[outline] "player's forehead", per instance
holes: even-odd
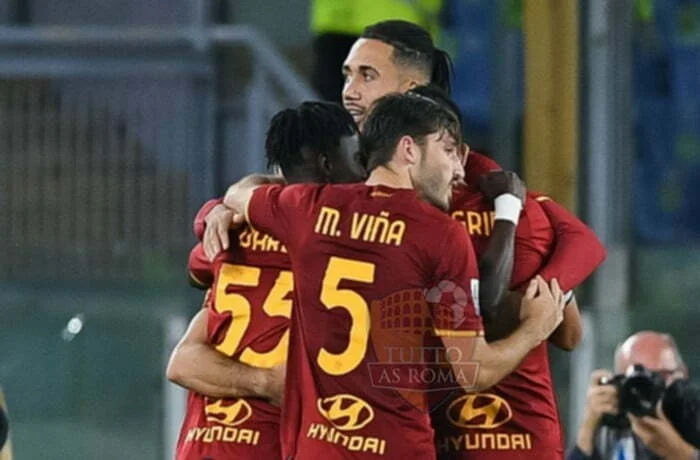
[[[450,130],[446,128],[442,128],[426,136],[426,140],[431,144],[436,144],[440,147],[447,148],[456,148],[460,142],[455,133]]]
[[[343,64],[343,71],[357,71],[364,67],[369,67],[379,71],[395,68],[395,65],[392,59],[393,47],[379,40],[373,39],[360,38],[354,43]]]

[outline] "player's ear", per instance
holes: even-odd
[[[403,136],[399,142],[399,152],[402,156],[402,160],[409,165],[414,165],[418,163],[420,159],[420,151],[414,139],[410,136]]]
[[[332,173],[333,167],[326,153],[319,154],[317,159],[319,171],[321,172],[326,181],[331,182],[330,178],[332,177]]]
[[[416,79],[410,78],[406,78],[408,79],[404,79],[401,85],[401,89],[403,93],[407,92],[421,85]]]

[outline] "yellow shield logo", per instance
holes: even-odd
[[[486,393],[482,394],[471,394],[463,396],[452,402],[446,410],[448,418],[452,424],[458,427],[471,429],[474,428],[491,429],[496,428],[508,422],[512,417],[512,410],[507,402],[502,398],[494,394]]]
[[[324,398],[318,398],[317,405],[320,414],[330,422],[336,429],[344,431],[351,431],[360,429],[364,427],[372,421],[374,417],[374,412],[370,405],[361,399],[349,394],[341,394],[330,397]]]

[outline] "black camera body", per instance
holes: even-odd
[[[639,417],[646,416],[656,416],[656,408],[665,391],[665,380],[660,374],[647,370],[643,365],[636,364],[629,368],[625,374],[617,374],[609,379],[601,379],[601,385],[615,385],[618,395],[618,414],[603,414],[602,424],[610,427],[623,428],[629,427],[628,413]]]

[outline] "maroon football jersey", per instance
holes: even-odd
[[[288,247],[295,277],[295,307],[293,312],[282,421],[283,458],[313,459],[368,458],[436,458],[426,390],[474,383],[476,370],[471,375],[452,375],[441,356],[441,334],[475,338],[484,333],[478,311],[478,271],[470,241],[460,225],[434,207],[420,200],[414,190],[364,185],[306,185],[266,186],[256,190],[249,204],[248,217],[252,227],[278,237]]]
[[[547,252],[548,259],[545,266],[539,269],[538,273],[547,280],[556,277],[562,289],[566,292],[577,287],[605,260],[606,254],[605,248],[592,230],[562,206],[540,193],[527,190],[527,199],[539,202],[546,216],[553,226],[555,244],[553,249]],[[465,169],[465,179],[468,184],[476,186],[481,175],[490,171],[503,169],[494,160],[482,154],[473,151],[469,153]]]
[[[454,393],[449,400],[432,413],[436,434],[436,448],[441,459],[475,459],[479,460],[504,459],[562,459],[563,449],[558,412],[549,365],[547,345],[543,343],[531,351],[516,370],[490,389],[478,394]],[[537,201],[528,199],[516,230],[514,268],[511,289],[520,289],[537,274],[551,250],[554,235],[552,227]],[[451,214],[470,234],[477,256],[485,251],[494,223],[493,201],[486,198],[477,189],[468,186],[459,188],[454,192]]]
[[[231,237],[236,242],[229,250],[219,255],[212,264],[214,278],[208,309],[208,342],[225,355],[250,366],[268,368],[286,361],[289,335],[288,329],[292,303],[293,278],[289,258],[284,245],[270,236],[247,227]],[[261,399],[248,398],[219,399],[206,397],[190,392],[186,414],[177,448],[177,460],[237,458],[235,459],[257,459],[280,458],[280,409]],[[200,261],[200,265],[207,265],[202,257],[191,257],[189,262]],[[198,267],[190,266],[191,271]]]

